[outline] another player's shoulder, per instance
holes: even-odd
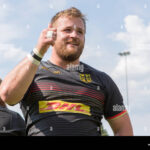
[[[9,118],[14,119],[23,120],[23,119],[18,112],[11,110],[6,107],[0,107],[0,112],[6,113],[4,114],[8,116],[6,117],[11,117]]]

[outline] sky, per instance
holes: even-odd
[[[146,136],[150,135],[150,108],[149,110],[150,102],[150,59],[150,4],[150,0],[76,0],[5,0],[0,0],[0,77],[3,79],[35,46],[41,31],[47,27],[50,20],[58,11],[74,6],[81,10],[87,16],[87,29],[85,47],[80,60],[99,70],[106,72],[114,80],[121,92],[132,123],[134,134],[136,136]],[[105,128],[110,136],[114,134],[113,133],[109,125],[105,119],[102,120],[104,128]],[[131,53],[127,57],[127,64],[124,57],[118,56],[118,53],[128,51]],[[23,117],[22,113],[18,104],[9,108],[19,113]],[[51,54],[51,47],[43,59],[43,60],[47,60]],[[127,105],[127,94],[126,81],[128,81],[128,99],[129,105]],[[127,66],[127,74],[128,80],[126,80],[125,67],[125,63]]]

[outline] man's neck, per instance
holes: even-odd
[[[80,61],[79,63],[79,59],[76,60],[71,62],[62,60],[60,57],[52,53],[52,54],[49,60],[50,62],[64,69],[67,69],[69,67],[67,66],[71,64],[72,65],[79,65]]]

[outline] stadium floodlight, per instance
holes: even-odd
[[[125,58],[125,70],[126,84],[126,89],[127,103],[128,108],[129,106],[129,102],[128,89],[128,76],[127,63],[127,56],[131,54],[130,53],[129,51],[124,51],[126,52],[122,52],[118,53],[118,55],[126,57]]]
[[[124,52],[117,53],[121,56],[125,56],[130,55],[130,52],[128,51]]]

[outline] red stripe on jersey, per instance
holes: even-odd
[[[43,82],[41,83],[33,84],[33,86],[31,88],[31,93],[32,93],[43,90],[44,91],[56,91],[69,92],[77,94],[82,95],[88,96],[96,99],[102,102],[103,105],[104,103],[104,95],[100,93],[98,93],[98,92],[91,89],[83,88],[79,90],[75,89],[77,90],[70,89],[68,88],[64,88],[63,86],[63,89],[54,83],[51,83]]]
[[[125,110],[120,113],[116,115],[111,117],[107,117],[106,119],[114,119],[122,115],[128,111],[126,110]]]

